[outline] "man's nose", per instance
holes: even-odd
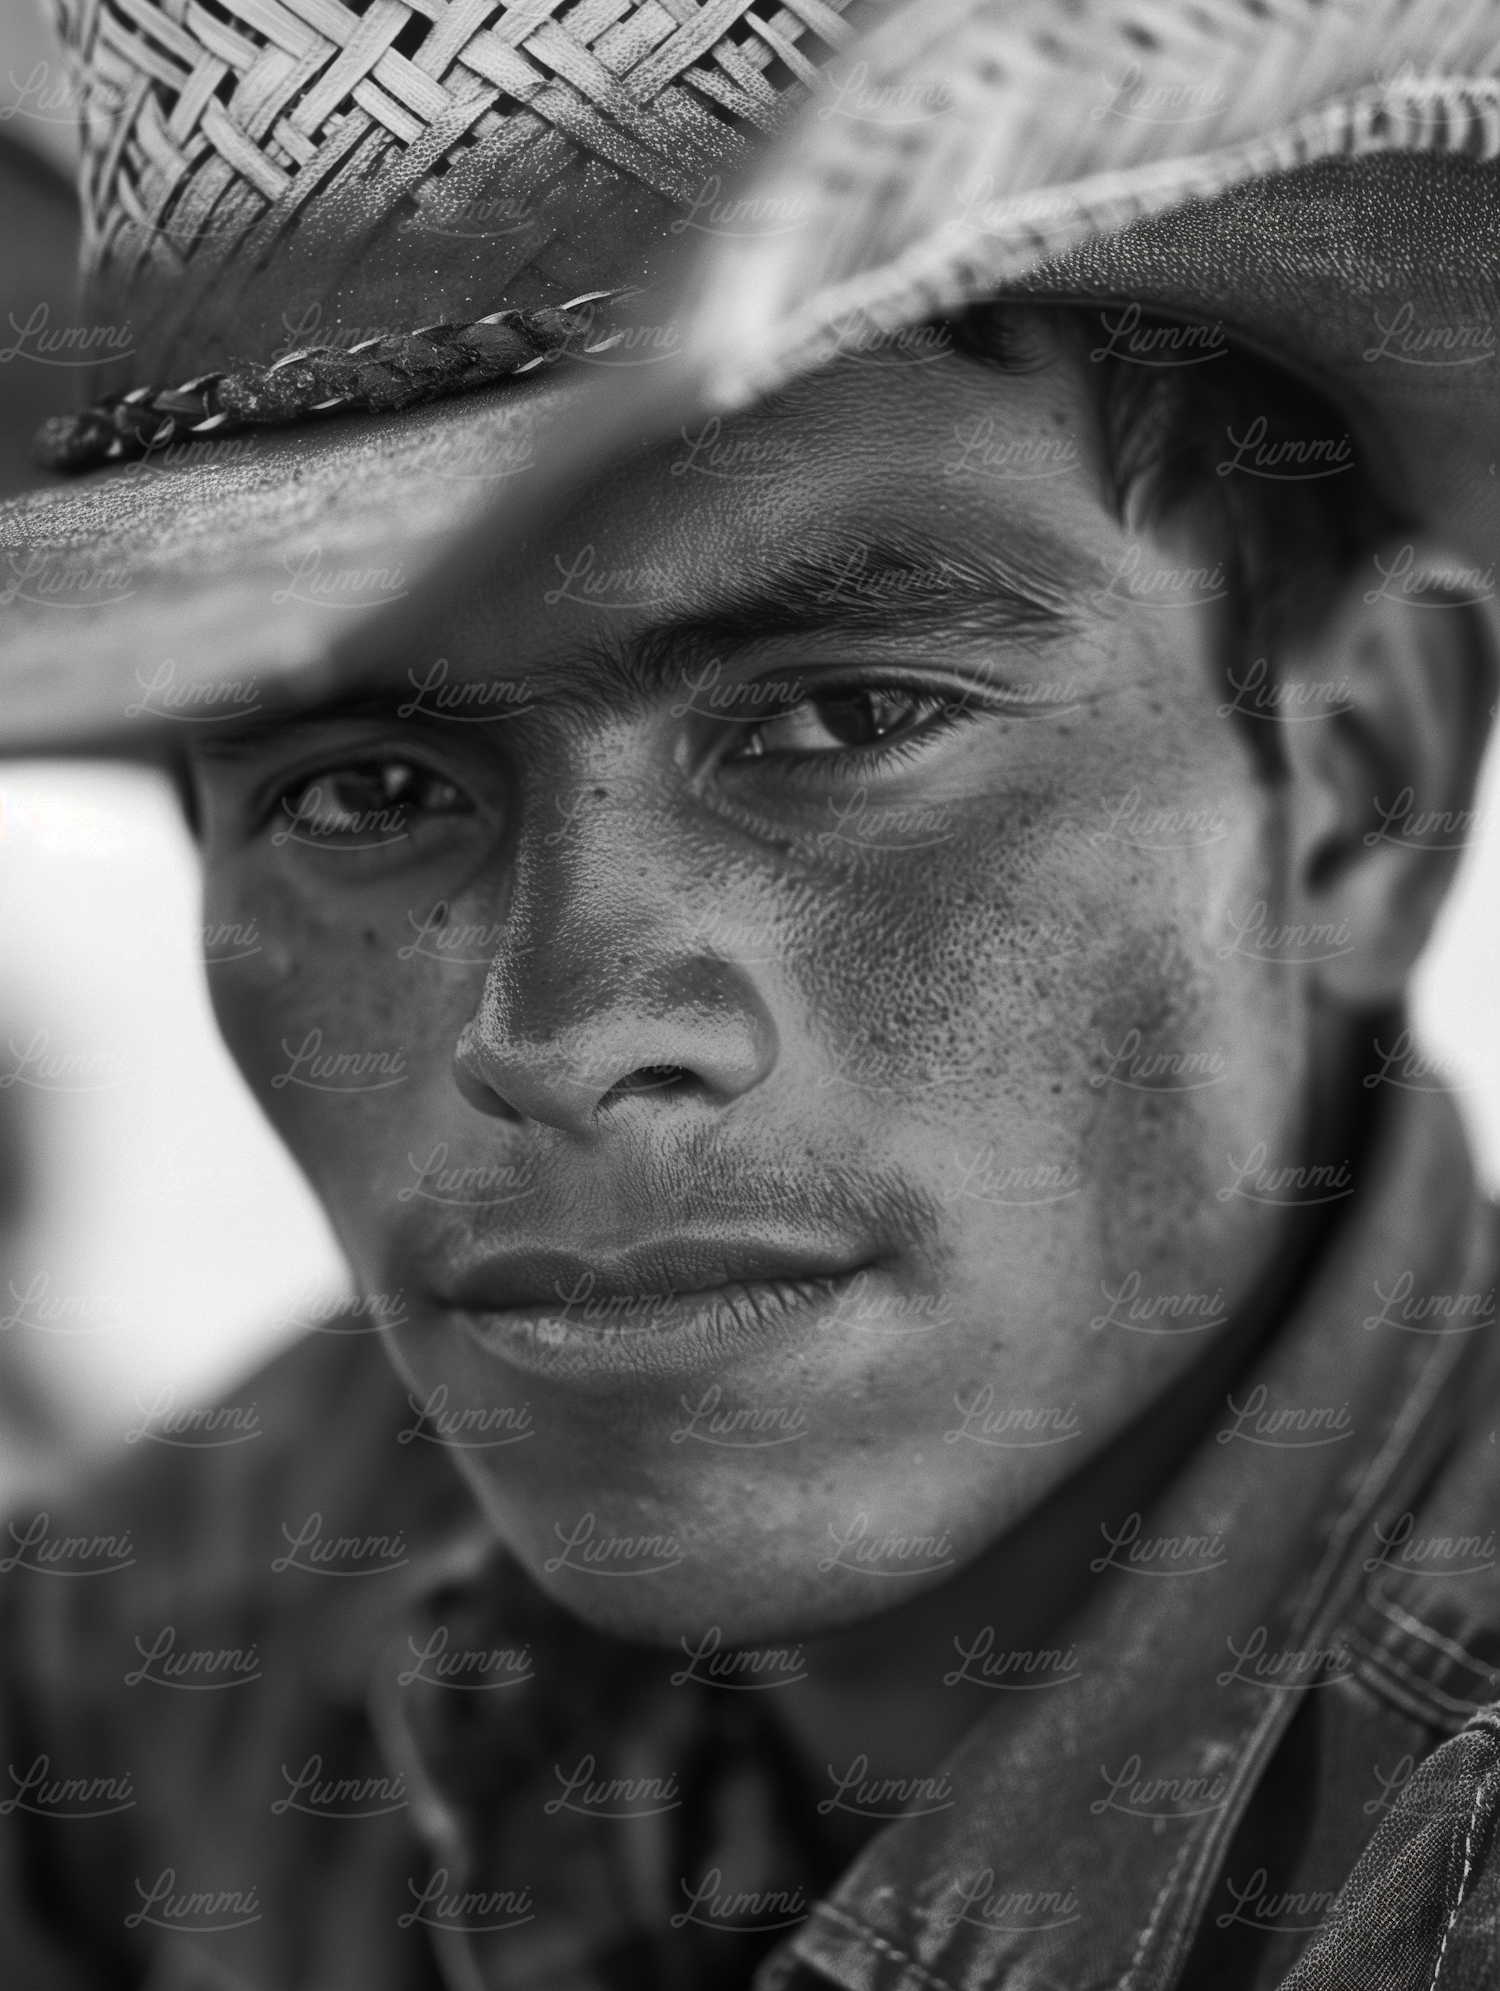
[[[706,954],[686,937],[674,945],[672,918],[627,933],[564,917],[544,938],[528,919],[529,932],[508,933],[489,970],[479,1009],[460,1034],[453,1070],[460,1090],[480,1110],[506,1118],[524,1118],[583,1135],[597,1131],[612,1110],[630,1099],[650,1098],[664,1108],[689,1099],[726,1106],[758,1085],[776,1064],[777,1036],[770,1012],[742,965]]]

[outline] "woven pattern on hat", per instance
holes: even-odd
[[[770,130],[850,33],[840,17],[845,0],[327,0],[51,0],[59,29],[82,80],[86,117],[81,181],[85,267],[136,266],[146,257],[174,272],[193,257],[264,253],[308,205],[351,185],[380,210],[446,194],[541,145],[590,156],[672,200],[690,204],[708,171],[741,148],[745,134]]]

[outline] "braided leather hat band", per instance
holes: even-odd
[[[286,354],[268,364],[245,363],[170,386],[148,385],[104,398],[73,414],[50,418],[39,431],[32,448],[36,462],[57,472],[73,473],[145,456],[185,438],[214,439],[251,427],[288,425],[324,414],[389,412],[525,374],[570,352],[603,352],[623,335],[602,327],[596,307],[621,293],[604,291],[584,294],[559,307],[531,312],[503,310],[471,322],[443,324],[367,339],[349,348],[309,347]]]

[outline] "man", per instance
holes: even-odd
[[[92,609],[89,667],[39,606],[16,619],[12,739],[120,746],[127,662],[202,846],[208,919],[260,937],[210,978],[225,1041],[335,1222],[361,1298],[254,1382],[264,1440],[109,1476],[70,1513],[17,1516],[7,1561],[8,1927],[17,1977],[46,1985],[1478,1985],[1495,1967],[1494,1236],[1450,1108],[1403,1046],[1402,995],[1461,846],[1496,685],[1476,457],[1493,391],[1466,384],[1355,395],[1336,362],[1369,298],[1319,338],[1294,251],[1312,224],[1349,228],[1432,150],[1431,85],[1365,98],[1310,14],[1279,58],[1296,144],[1244,119],[1269,59],[1230,49],[1219,150],[1162,140],[1148,175],[1014,172],[1009,222],[929,208],[899,241],[890,182],[864,214],[845,155],[900,150],[911,185],[1028,131],[1015,65],[1049,64],[1059,159],[1116,40],[1159,49],[1145,26],[1101,16],[1070,52],[1019,17],[893,15],[851,58],[736,221],[800,186],[829,223],[717,246],[666,387],[640,387],[653,321],[532,296],[550,267],[573,287],[580,233],[513,265],[519,318],[275,358],[251,255],[206,242],[155,291],[144,214],[175,215],[152,143],[242,170],[222,230],[301,282],[320,241],[371,242],[368,295],[388,305],[427,239],[370,220],[407,104],[455,62],[671,187],[665,134],[692,121],[600,14],[566,50],[518,8],[347,22],[310,8],[250,21],[265,50],[241,59],[219,28],[156,25],[167,98],[94,163],[118,203],[99,279],[150,310],[151,379],[51,432],[53,460],[146,462],[11,513],[38,601],[106,522],[136,595]],[[510,452],[486,506],[434,496],[467,405],[320,429],[312,415],[475,382],[562,353],[555,375],[493,391],[473,432]],[[323,61],[376,144],[320,226],[276,232],[317,149],[365,142],[288,108]],[[153,451],[247,431],[268,413],[299,424],[283,449],[157,471]],[[1205,289],[1160,262],[1156,223],[1106,230],[1152,204],[1218,243]],[[1483,210],[1493,170],[1461,158],[1440,181],[1444,216]],[[172,385],[175,354],[214,366],[236,323],[261,364]],[[1254,239],[1231,324],[1184,310],[1224,276]],[[694,63],[693,20],[640,9],[636,29]],[[1493,300],[1493,243],[1465,235],[1464,283]],[[819,115],[839,93],[884,107],[867,132]],[[581,80],[617,122],[603,134],[556,94]],[[1451,131],[1485,88],[1465,79],[1439,97]],[[1168,61],[1106,100],[1156,105]],[[747,93],[745,42],[724,38],[717,71]],[[527,100],[507,48],[560,77]],[[144,61],[119,23],[84,48]],[[152,671],[150,630],[193,650]],[[325,289],[351,323],[349,265]],[[1432,230],[1406,218],[1396,265]]]

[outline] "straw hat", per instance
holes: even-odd
[[[421,625],[426,605],[490,564],[624,445],[753,398],[847,346],[1001,295],[1114,303],[1120,340],[1140,339],[1139,309],[1203,324],[1276,356],[1337,396],[1402,503],[1455,544],[1474,600],[1490,599],[1500,542],[1496,333],[1500,323],[1500,0],[918,0],[845,19],[841,0],[82,0],[55,0],[89,113],[82,170],[85,300],[73,336],[98,362],[92,409],[51,423],[42,441],[53,481],[0,509],[0,749],[148,751],[175,719],[243,701],[313,700],[373,670]]]

